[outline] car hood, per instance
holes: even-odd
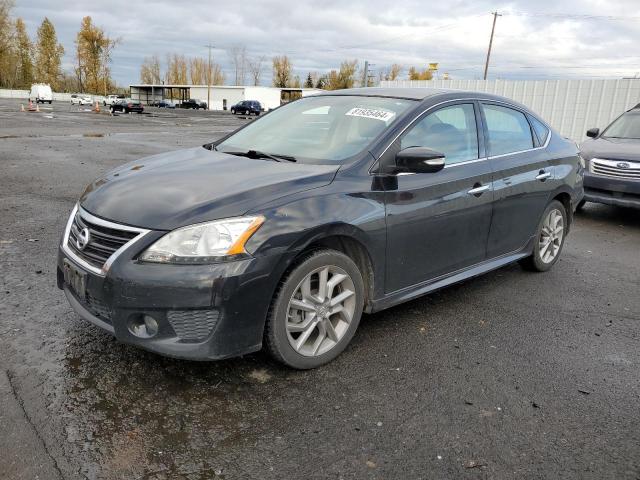
[[[585,140],[580,146],[580,149],[583,156],[588,160],[594,157],[617,160],[623,160],[640,161],[640,140],[636,139],[608,138],[601,138]]]
[[[240,215],[278,198],[331,183],[339,167],[335,165],[314,165],[272,161],[267,159],[250,159],[197,147],[190,149],[162,154],[132,162],[115,169],[88,185],[80,199],[81,206],[94,215],[117,222],[149,229],[168,230],[191,224]]]

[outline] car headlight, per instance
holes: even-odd
[[[209,263],[222,260],[228,257],[245,253],[245,244],[253,234],[264,222],[264,216],[246,216],[226,219],[183,227],[170,232],[159,239],[140,255],[139,260],[146,262],[183,264],[196,264]]]

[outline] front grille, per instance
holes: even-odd
[[[592,159],[590,162],[590,169],[591,173],[614,178],[634,180],[640,180],[640,162],[634,162],[623,160]]]
[[[69,230],[69,236],[67,240],[67,245],[70,250],[81,259],[90,265],[96,268],[101,269],[109,258],[115,252],[121,247],[139,235],[140,232],[127,229],[120,229],[117,224],[108,223],[109,226],[103,225],[90,220],[88,215],[83,215],[82,210],[79,208],[74,217]],[[88,232],[88,241],[81,249],[78,241],[83,231]]]
[[[195,341],[202,340],[209,336],[215,327],[219,320],[219,310],[172,310],[167,312],[167,318],[179,338],[186,341]]]

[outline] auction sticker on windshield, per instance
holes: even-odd
[[[371,109],[356,107],[345,113],[346,116],[351,116],[367,118],[375,119],[380,120],[384,122],[388,122],[395,116],[395,112],[385,110],[375,109]]]

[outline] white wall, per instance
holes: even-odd
[[[276,108],[280,106],[280,89],[267,87],[253,86],[239,87],[211,86],[210,104],[209,110],[222,110],[225,98],[227,110],[235,104],[243,100],[258,100],[266,110],[272,108]],[[207,102],[207,86],[202,87],[198,86],[190,88],[191,98],[196,99]]]
[[[245,92],[245,100],[256,100],[260,102],[265,111],[280,107],[281,91],[279,88],[263,87],[256,86],[258,87],[246,87]]]
[[[30,94],[30,90],[20,90],[4,89],[0,89],[0,98],[15,98],[28,100]],[[70,102],[71,97],[71,93],[59,93],[53,92],[53,100],[57,101],[61,101]],[[102,101],[103,97],[99,96],[92,96],[95,100]]]
[[[441,88],[492,93],[510,98],[525,105],[538,114],[563,135],[578,142],[584,139],[586,130],[593,127],[603,128],[624,111],[640,103],[640,79],[621,79],[617,80],[547,80],[543,81],[523,80],[482,80],[382,81],[380,87],[422,87]]]

